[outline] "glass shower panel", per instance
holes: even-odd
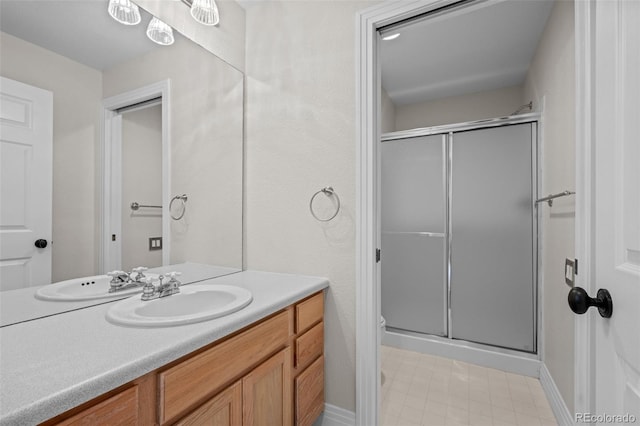
[[[445,195],[444,153],[445,135],[434,135],[430,136],[383,142],[381,150],[382,162],[381,202],[382,230],[396,232],[414,232],[419,231],[437,233],[445,233]]]
[[[451,333],[454,338],[531,352],[535,352],[534,287],[534,213],[532,203],[532,123],[521,124],[455,133],[452,140],[451,198]]]
[[[445,194],[445,135],[435,135],[409,139],[382,142],[381,222],[382,228],[381,298],[382,312],[388,327],[417,332],[441,335],[446,335],[445,227],[445,215],[446,211]]]

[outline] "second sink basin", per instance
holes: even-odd
[[[180,288],[180,293],[165,297],[148,301],[144,301],[136,296],[121,301],[113,305],[107,312],[106,317],[108,321],[120,325],[147,327],[158,327],[188,324],[212,319],[230,314],[247,306],[252,300],[251,292],[241,287],[222,285],[213,285],[191,284]]]

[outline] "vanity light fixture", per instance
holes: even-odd
[[[386,41],[393,40],[399,37],[400,35],[400,33],[395,33],[391,34],[382,36],[382,40]]]
[[[129,0],[110,0],[108,6],[108,11],[111,17],[112,17],[119,22],[126,25],[135,25],[141,22],[141,17],[138,6]]]
[[[219,24],[219,12],[215,0],[181,0],[190,7],[191,16],[198,22],[208,26],[213,26]]]
[[[146,33],[149,39],[158,44],[163,46],[170,45],[174,43],[174,38],[172,29],[169,25],[154,16],[149,23]]]

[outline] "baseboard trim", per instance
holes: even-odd
[[[514,351],[497,348],[490,348],[483,345],[431,336],[415,336],[388,330],[383,334],[382,343],[387,346],[419,352],[471,363],[512,373],[538,378],[541,363],[536,355],[520,353]]]
[[[314,426],[355,426],[355,412],[350,411],[330,404],[325,404],[325,408],[323,412],[314,423]]]
[[[571,414],[562,397],[550,373],[545,364],[542,364],[540,371],[540,379],[541,385],[546,395],[559,426],[570,426],[575,424]]]

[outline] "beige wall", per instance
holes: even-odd
[[[98,145],[99,117],[98,110],[102,96],[102,77],[99,71],[5,33],[0,33],[0,49],[2,56],[0,63],[0,74],[5,77],[52,91],[54,112],[53,129],[53,177],[52,282],[80,276],[90,276],[96,272],[96,246],[95,185],[96,165],[94,160]]]
[[[153,0],[136,0],[135,2],[155,16],[161,19],[190,39],[198,43],[212,52],[222,59],[240,70],[244,70],[245,66],[245,12],[243,7],[233,0],[216,0],[220,16],[220,23],[215,26],[208,26],[197,23],[191,16],[189,8],[181,1]]]
[[[104,97],[112,96],[170,78],[171,190],[172,196],[186,193],[188,197],[186,215],[179,221],[171,220],[171,264],[187,261],[237,268],[242,268],[243,112],[243,77],[242,73],[187,39],[182,38],[169,47],[155,50],[147,55],[119,65],[103,72]],[[175,214],[181,213],[177,208]]]
[[[162,236],[162,210],[153,208],[141,208],[135,212],[130,206],[134,201],[144,205],[162,205],[162,168],[158,166],[162,163],[162,108],[160,104],[150,107],[123,113],[122,118],[122,240],[122,270],[131,271],[133,267],[143,266],[147,267],[162,266],[162,250],[149,250],[148,238]]]
[[[332,282],[326,300],[325,332],[326,402],[350,410],[355,410],[355,104],[355,12],[375,3],[350,1],[268,1],[247,6],[247,28],[246,173],[246,263],[250,269],[325,276]],[[342,200],[342,207],[336,219],[326,223],[316,221],[309,212],[309,200],[316,191],[330,184]]]
[[[533,100],[535,110],[541,110],[544,106],[542,129],[543,145],[542,172],[543,184],[542,195],[575,189],[575,161],[574,142],[575,138],[574,41],[574,10],[572,1],[563,0],[557,2],[553,9],[526,80],[523,101]],[[554,200],[553,208],[541,203],[542,233],[543,292],[544,361],[571,412],[574,405],[574,315],[568,308],[566,298],[569,289],[564,282],[564,259],[574,257],[575,197],[567,197]]]
[[[522,102],[522,86],[514,86],[500,89],[439,99],[417,104],[396,106],[396,115],[395,126],[397,131],[431,126],[472,121],[476,120],[507,116],[514,112],[524,103],[529,101]]]
[[[396,111],[396,107],[395,105],[384,88],[382,88],[381,93],[381,133],[386,133],[395,131]]]

